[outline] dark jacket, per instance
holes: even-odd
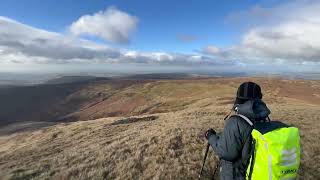
[[[231,116],[227,121],[225,125],[224,130],[221,134],[217,135],[211,135],[208,140],[213,149],[219,157],[221,165],[220,174],[220,178],[223,180],[246,179],[246,172],[250,159],[249,155],[251,151],[252,147],[252,139],[251,135],[252,127],[245,120],[240,117],[236,116]],[[238,105],[237,110],[238,114],[242,114],[248,118],[253,122],[257,122],[266,119],[270,113],[270,111],[267,107],[266,104],[259,99],[255,100],[250,100],[244,103],[245,104]]]

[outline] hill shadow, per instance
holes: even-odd
[[[37,122],[31,121],[33,122],[24,122],[14,123],[2,126],[1,128],[0,126],[0,136],[10,135],[15,133],[32,132],[48,127],[58,124],[57,122]]]

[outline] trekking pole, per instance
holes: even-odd
[[[220,164],[219,158],[218,161],[216,164],[212,178],[212,180],[215,180],[216,173],[219,168]]]
[[[203,161],[202,167],[200,173],[198,177],[199,177],[200,180],[201,178],[204,167],[207,156],[209,149],[210,145],[208,142],[206,149],[205,155]]]

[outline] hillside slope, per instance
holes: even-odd
[[[195,179],[201,167],[205,142],[203,138],[204,131],[210,127],[221,130],[224,124],[223,117],[229,111],[237,86],[243,81],[251,79],[261,84],[264,92],[264,99],[272,111],[272,119],[279,119],[300,128],[302,141],[302,165],[299,174],[302,179],[320,179],[320,146],[317,142],[320,137],[320,124],[316,122],[320,116],[320,81],[302,81],[256,78],[220,78],[218,79],[192,80],[165,80],[131,84],[123,88],[119,88],[114,94],[98,103],[77,110],[69,115],[82,120],[95,119],[88,121],[68,122],[51,124],[46,127],[31,129],[14,133],[3,133],[0,137],[0,176],[4,179],[113,179],[162,179]],[[95,84],[81,89],[71,96],[91,94],[109,92],[107,87],[114,89],[114,87],[107,84]],[[208,160],[205,177],[209,178],[217,161],[211,152]],[[8,127],[0,130],[8,132]]]

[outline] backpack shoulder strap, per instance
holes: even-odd
[[[235,114],[232,116],[237,116],[242,118],[243,119],[251,126],[253,126],[253,124],[251,120],[245,116],[241,114]]]
[[[252,141],[250,145],[250,151],[246,154],[239,160],[235,162],[235,167],[238,167],[242,165],[243,164],[247,163],[248,159],[250,161],[248,165],[250,165],[251,166],[247,168],[250,168],[249,174],[246,175],[250,178],[249,179],[251,180],[251,176],[253,167],[254,159],[255,143],[255,139],[252,139]],[[253,127],[253,124],[251,120],[245,116],[241,114],[235,114],[232,116],[237,116],[242,118],[244,120],[252,127]],[[250,135],[251,137],[251,132]],[[251,158],[253,159],[250,159]]]

